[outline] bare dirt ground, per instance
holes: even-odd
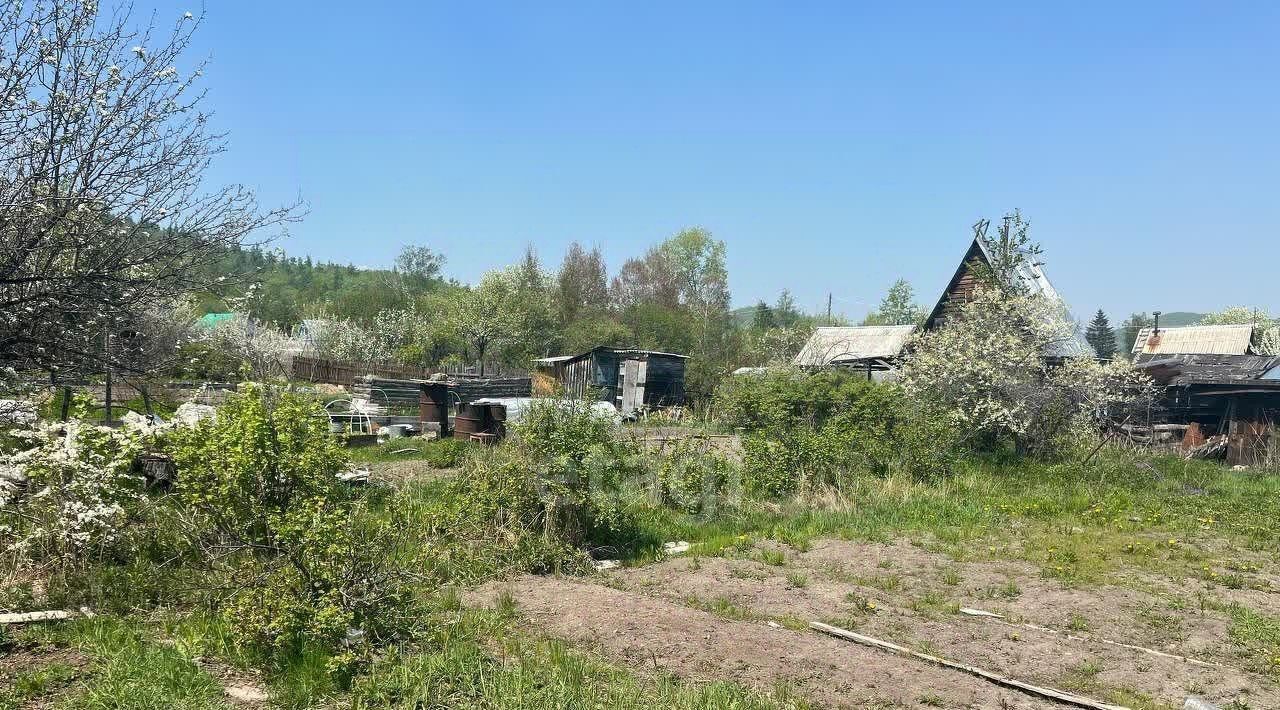
[[[201,659],[196,664],[222,686],[224,699],[230,706],[246,708],[263,708],[268,706],[269,696],[259,673],[240,670],[219,662]]]
[[[952,671],[828,637],[806,629],[807,621],[821,621],[1040,685],[1058,688],[1132,707],[1180,707],[1187,695],[1198,695],[1223,707],[1236,700],[1251,708],[1280,708],[1280,689],[1270,677],[1245,670],[1241,651],[1229,640],[1227,614],[1204,605],[1200,580],[1137,579],[1132,586],[1070,586],[1042,577],[1038,568],[1020,562],[960,562],[901,541],[889,545],[824,539],[803,552],[769,542],[757,547],[753,556],[738,558],[682,557],[643,567],[618,569],[588,581],[529,576],[494,588],[511,588],[519,609],[551,635],[586,644],[634,669],[670,672],[685,678],[730,680],[768,691],[783,683],[822,707],[1062,707]],[[1272,610],[1280,605],[1278,595],[1258,590],[1217,590],[1219,597],[1242,596],[1257,609]],[[1104,639],[1215,664],[1206,666],[1108,643]],[[960,606],[1003,614],[1003,620],[958,614]]]

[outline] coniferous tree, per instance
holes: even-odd
[[[752,328],[756,330],[767,330],[777,325],[773,309],[765,302],[762,300],[757,303],[753,316]]]
[[[1093,347],[1099,358],[1106,359],[1112,358],[1117,350],[1116,336],[1107,316],[1100,308],[1086,330],[1086,339]]]

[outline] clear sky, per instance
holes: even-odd
[[[466,282],[517,257],[528,243],[553,267],[573,239],[602,246],[611,268],[685,226],[702,225],[726,242],[735,306],[773,298],[788,287],[805,307],[818,309],[832,291],[837,309],[857,317],[900,275],[912,281],[922,301],[932,303],[964,251],[972,222],[1019,206],[1046,249],[1046,270],[1080,316],[1103,306],[1118,321],[1131,310],[1208,310],[1238,303],[1280,307],[1280,2],[1039,3],[487,2],[212,0],[196,50],[213,60],[206,74],[216,126],[230,133],[230,151],[214,166],[213,180],[248,184],[269,204],[302,195],[311,213],[281,244],[288,252],[361,265],[386,265],[404,243],[426,244],[447,254],[449,273]],[[195,3],[152,0],[166,22]]]

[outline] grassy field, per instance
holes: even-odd
[[[844,485],[787,501],[728,501],[711,512],[694,515],[656,504],[647,490],[633,488],[615,547],[636,575],[663,568],[662,542],[682,540],[695,544],[691,555],[664,585],[676,590],[714,560],[728,580],[784,590],[770,607],[708,592],[679,592],[673,602],[736,623],[774,622],[793,630],[818,617],[851,625],[876,617],[877,607],[898,609],[910,619],[952,619],[960,603],[1012,604],[1036,583],[1087,597],[1111,586],[1148,593],[1164,584],[1187,590],[1138,618],[1150,637],[1176,637],[1186,618],[1211,612],[1226,621],[1222,657],[1270,685],[1280,671],[1280,606],[1274,603],[1280,547],[1280,477],[1173,458],[1153,458],[1115,450],[1090,463],[1041,464],[988,458],[968,459],[953,476],[934,481],[853,476]],[[471,583],[510,574],[500,564],[445,546],[430,571],[452,581],[425,599],[415,635],[348,673],[330,673],[340,654],[299,650],[283,660],[249,656],[237,651],[223,620],[179,607],[117,612],[72,622],[4,630],[0,708],[39,707],[82,708],[227,707],[255,703],[227,695],[227,688],[246,687],[267,697],[271,706],[384,708],[429,706],[526,708],[603,707],[753,708],[807,706],[786,683],[736,685],[733,675],[688,680],[655,664],[636,664],[527,623],[519,596],[480,609],[458,601]],[[918,550],[933,557],[918,569],[883,567],[853,572],[817,557],[830,540]],[[394,441],[353,452],[355,460],[376,464],[408,458],[447,470],[475,452],[443,442]],[[447,480],[404,480],[395,495],[407,497],[405,528],[429,524],[430,512],[450,503]],[[1052,678],[1056,683],[1125,700],[1132,707],[1166,707],[1148,696],[1092,680],[1108,672],[1083,664]],[[1019,571],[1000,581],[974,587],[983,565],[1016,564]],[[1062,630],[1095,631],[1108,620],[1082,614],[1057,620]],[[825,598],[831,584],[844,584],[838,597]],[[374,486],[369,496],[391,495]]]

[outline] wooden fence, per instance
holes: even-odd
[[[356,378],[370,375],[392,379],[425,380],[438,373],[462,377],[477,376],[479,371],[473,366],[454,364],[426,367],[408,366],[397,363],[362,363],[325,359],[299,355],[292,359],[292,378],[311,382],[350,386],[355,383]],[[494,365],[485,365],[485,376],[528,377],[528,371]]]

